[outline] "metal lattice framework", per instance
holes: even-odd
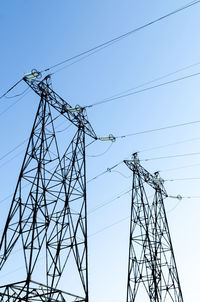
[[[25,301],[29,302],[36,301],[88,301],[88,283],[87,220],[86,195],[85,146],[85,135],[96,140],[96,135],[87,119],[85,111],[79,107],[73,108],[52,90],[49,76],[40,82],[36,80],[34,76],[25,77],[24,81],[40,96],[40,101],[18,180],[4,229],[0,239],[0,276],[1,280],[0,293],[0,301]],[[73,127],[73,134],[65,141],[64,135],[58,142],[55,124],[61,117]],[[11,267],[13,269],[18,265],[16,259],[20,259],[20,263],[23,263],[23,272],[14,274],[14,282],[5,282],[1,275],[3,271]],[[59,142],[66,146],[64,153],[60,155]],[[70,290],[62,291],[60,288],[70,288]],[[16,250],[17,256],[12,257]]]
[[[139,302],[143,301],[160,302],[183,302],[183,298],[180,285],[169,229],[163,199],[168,196],[163,185],[163,181],[158,174],[152,175],[142,167],[136,153],[132,160],[123,161],[133,173],[132,199],[131,208],[130,238],[129,253],[128,276],[127,293],[127,302]]]

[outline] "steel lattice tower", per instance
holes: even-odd
[[[180,285],[169,229],[163,199],[168,196],[163,185],[163,181],[158,174],[152,175],[142,167],[136,154],[133,154],[133,160],[123,161],[133,173],[132,195],[131,212],[130,232],[129,255],[128,273],[127,296],[127,302],[143,302],[147,301],[154,302],[183,302],[183,298]]]
[[[4,229],[0,239],[0,276],[1,280],[0,291],[0,301],[6,302],[23,301],[31,302],[36,301],[81,301],[88,302],[88,278],[87,225],[86,190],[85,151],[85,144],[86,136],[92,140],[96,139],[96,135],[87,119],[85,110],[79,107],[73,108],[52,90],[50,76],[40,81],[36,79],[37,73],[33,72],[23,79],[40,97],[40,101],[16,187]],[[73,134],[67,139],[63,137],[58,141],[55,123],[62,120],[73,128]],[[14,279],[6,283],[2,277],[3,271],[17,266],[18,258],[23,265],[23,272],[14,274]],[[66,147],[60,156],[59,142]],[[11,255],[20,251],[21,257]],[[70,290],[62,291],[60,286],[65,289],[70,288]]]

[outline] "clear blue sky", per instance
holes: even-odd
[[[19,0],[2,2],[0,11],[1,55],[1,78],[0,95],[4,92],[26,73],[35,68],[40,70],[122,34],[188,3],[190,1],[156,1],[124,1],[116,0],[88,1]],[[149,27],[59,72],[52,76],[53,86],[56,92],[62,96],[72,105],[87,105],[159,77],[191,64],[200,62],[200,4],[193,7]],[[170,125],[199,120],[200,104],[199,100],[200,88],[199,84],[200,76],[187,80],[132,96],[89,109],[88,116],[98,136],[103,136],[111,133],[116,136]],[[89,235],[97,233],[89,238],[90,272],[90,302],[110,301],[115,302],[125,301],[126,291],[129,220],[124,218],[129,217],[131,197],[127,194],[95,212],[89,216]],[[200,251],[199,230],[200,224],[199,215],[200,209],[200,180],[166,181],[165,185],[169,195],[195,196],[199,198],[184,199],[178,204],[178,200],[169,198],[165,202],[168,213],[169,224],[185,302],[196,302],[200,300],[198,273],[200,269],[198,258]],[[130,157],[133,152],[191,139],[197,140],[140,153],[141,159],[196,152],[200,152],[200,123],[194,125],[130,137],[116,141],[106,154],[98,157],[88,157],[88,179],[98,174],[122,160]],[[4,113],[3,113],[16,99],[3,99],[0,103],[0,131],[1,143],[0,158],[29,136],[39,99],[31,91],[20,102]],[[111,172],[88,184],[88,206],[89,210],[117,196],[131,187],[130,171],[122,165],[115,169],[121,173]],[[159,170],[164,179],[190,178],[199,177],[200,155],[143,162],[144,167],[152,173]],[[1,172],[0,200],[13,192],[22,162],[24,145],[8,156],[0,161]],[[88,155],[99,155],[109,147],[109,142],[96,142],[88,151]],[[155,84],[200,71],[200,64],[160,81]],[[10,198],[0,205],[1,228],[9,206]],[[12,93],[17,93],[26,88],[24,83]],[[175,168],[194,164],[193,167],[174,170]],[[112,224],[116,225],[99,232],[95,233]],[[11,159],[20,152],[18,157]],[[123,219],[121,223],[114,224]]]

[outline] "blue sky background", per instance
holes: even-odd
[[[145,0],[137,1],[104,0],[98,1],[60,1],[45,0],[25,1],[1,1],[0,12],[1,64],[1,78],[0,95],[4,92],[26,73],[34,68],[41,70],[144,24],[188,3],[182,0],[172,1]],[[189,65],[200,62],[200,46],[199,25],[200,4],[199,4],[147,28],[87,58],[56,73],[52,77],[54,90],[73,106],[90,104],[174,71]],[[116,136],[176,124],[199,120],[200,105],[199,98],[200,91],[199,76],[190,79],[88,109],[88,117],[98,136],[104,136],[111,133]],[[90,297],[91,302],[107,301],[116,302],[125,300],[127,276],[129,224],[130,202],[131,195],[127,194],[89,215]],[[198,260],[200,249],[199,231],[200,223],[199,217],[200,209],[200,179],[194,180],[166,181],[165,185],[169,195],[195,196],[199,198],[184,199],[180,202],[176,199],[168,198],[165,203],[168,214],[169,224],[185,302],[196,302],[200,300],[199,285],[199,273],[200,266]],[[139,150],[148,149],[191,139],[195,140],[163,148],[142,152],[138,155],[143,159],[189,153],[200,152],[200,124],[193,125],[125,138],[117,140],[103,156],[87,157],[88,170],[87,175],[88,180]],[[0,103],[0,131],[1,143],[0,158],[28,137],[30,132],[39,101],[38,97],[31,91],[8,111],[15,99],[2,99]],[[130,170],[121,164],[114,172],[108,173],[88,184],[88,205],[89,211],[128,190],[131,186]],[[164,179],[199,178],[200,155],[141,162],[150,172],[159,171]],[[14,152],[0,161],[0,199],[2,200],[14,190],[24,154],[25,143]],[[111,142],[97,142],[88,149],[88,155],[97,155],[103,153],[109,146]],[[200,64],[154,84],[200,71]],[[0,220],[1,228],[11,200],[8,199],[1,203]],[[27,85],[21,84],[10,95],[23,91]],[[6,282],[15,273],[11,267],[6,277]],[[187,168],[173,169],[189,165],[194,165]],[[16,263],[16,269],[20,267],[20,263]]]

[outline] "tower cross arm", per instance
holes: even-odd
[[[164,180],[161,178],[160,177],[158,172],[157,172],[153,175],[143,168],[140,163],[138,158],[134,158],[136,159],[126,160],[124,160],[124,162],[132,172],[140,177],[143,181],[147,183],[153,188],[156,190],[158,190],[162,193],[164,197],[168,197],[168,195],[164,187]]]
[[[51,88],[50,77],[50,76],[45,77],[42,81],[39,81],[39,80],[35,78],[31,78],[25,75],[23,79],[34,92],[41,97],[46,97],[49,104],[61,114],[64,116],[77,127],[83,127],[85,133],[91,137],[96,140],[97,138],[96,134],[90,123],[87,119],[86,111],[85,108],[83,108],[79,106],[74,107],[74,108],[61,97]]]

